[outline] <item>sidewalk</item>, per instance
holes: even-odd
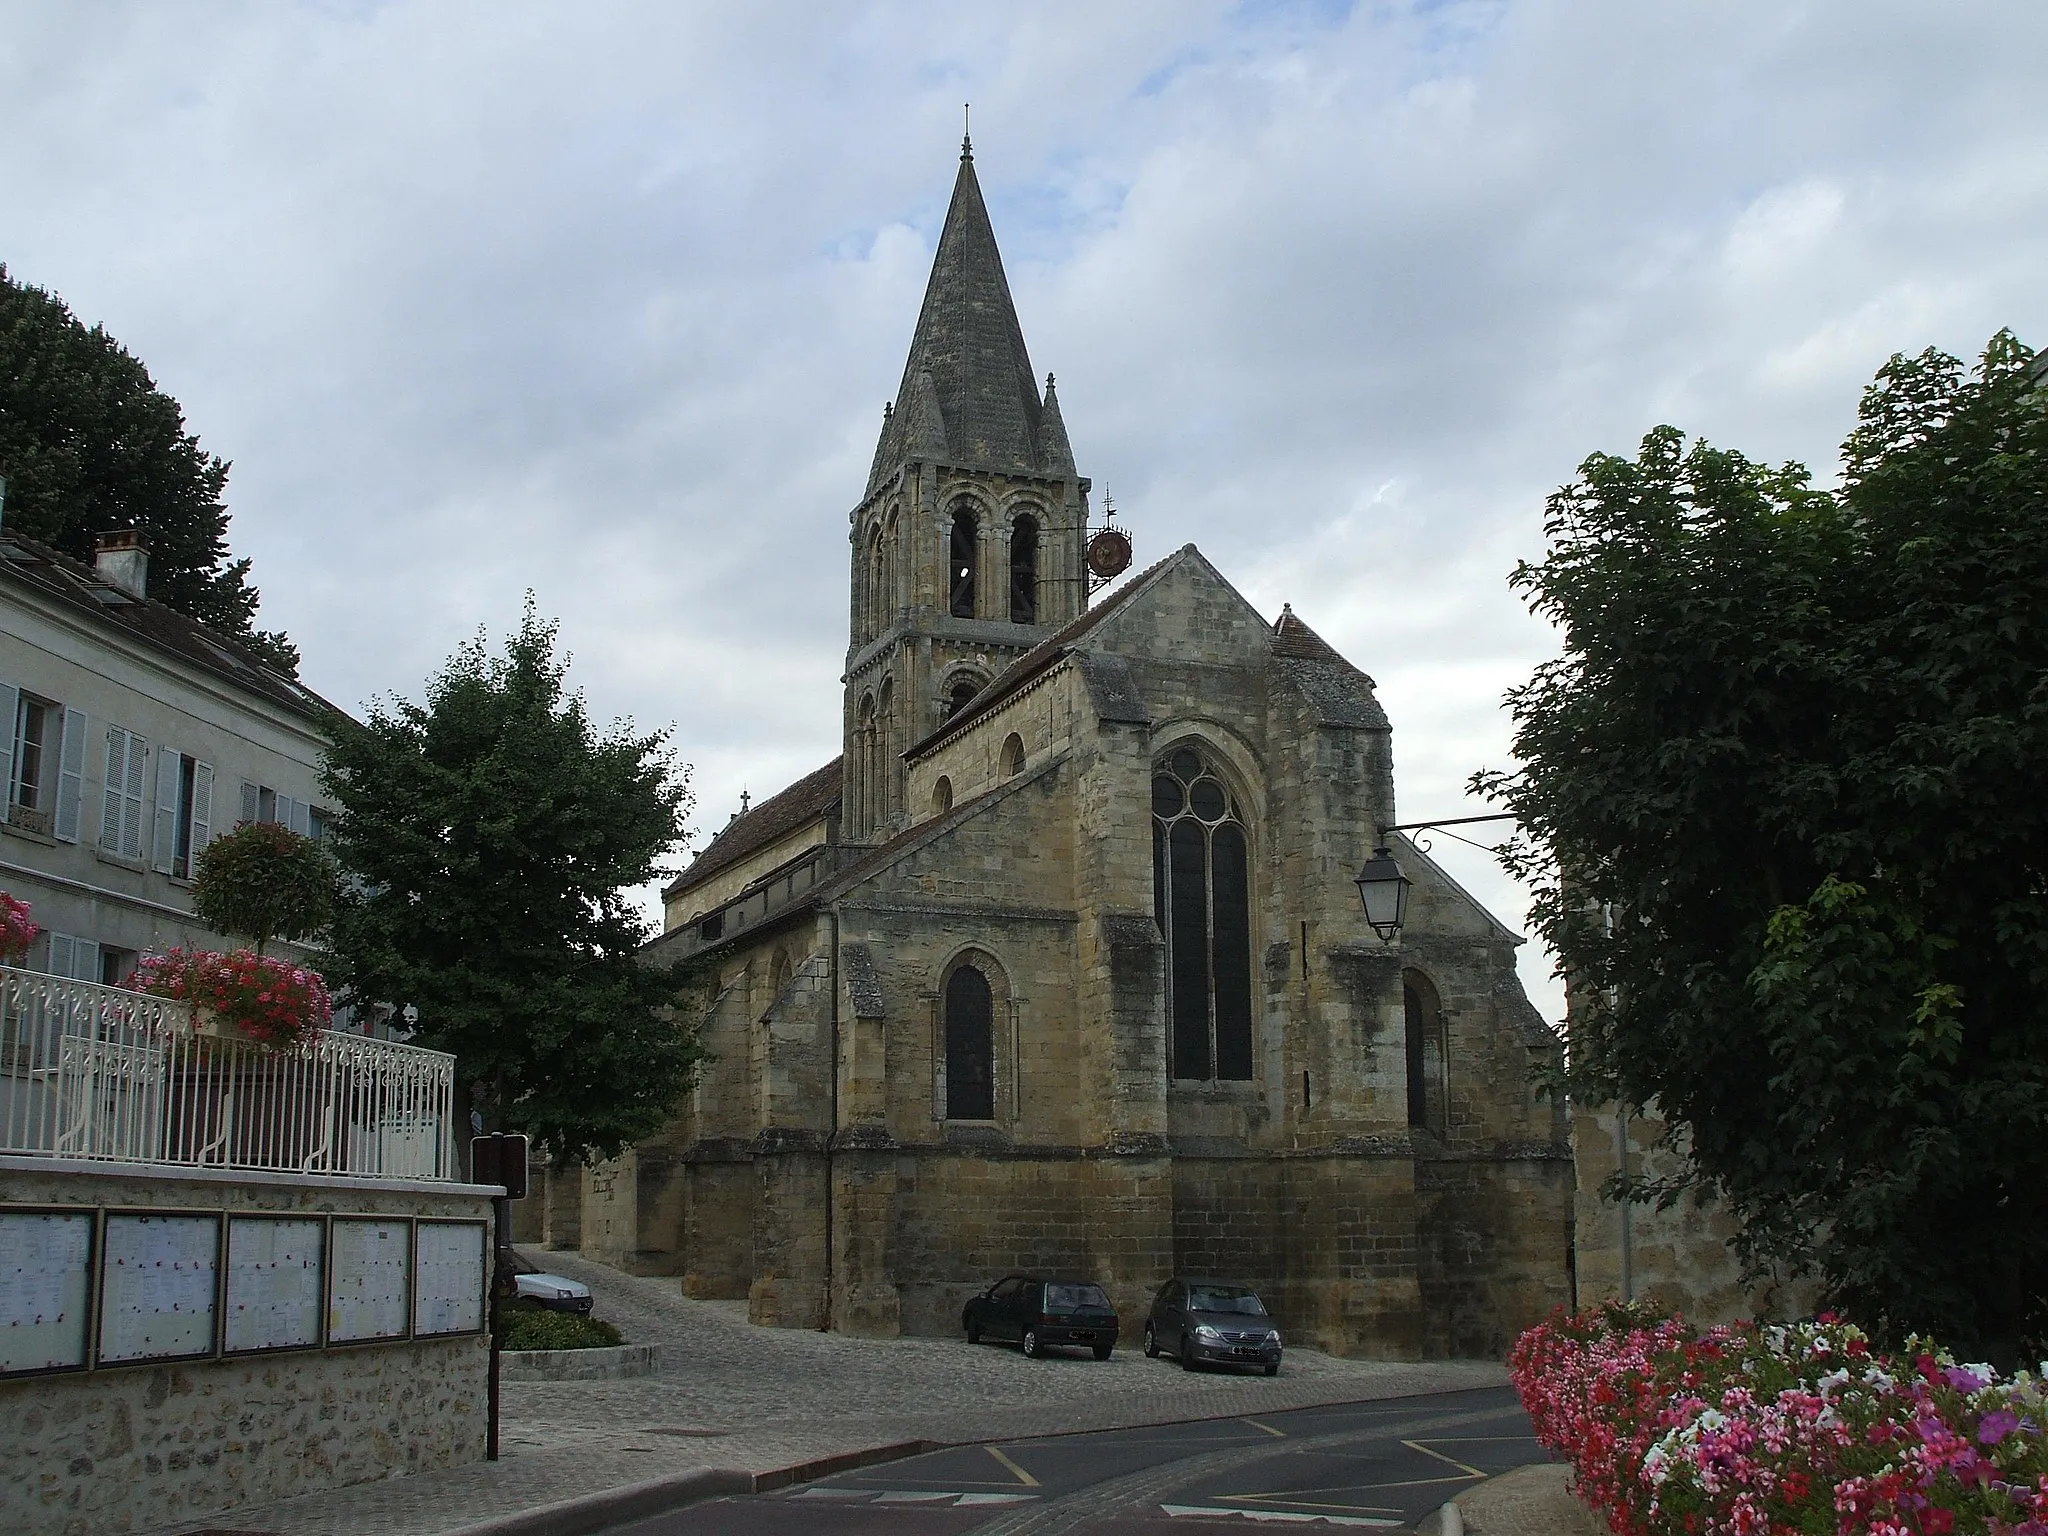
[[[1465,1536],[1611,1536],[1604,1522],[1570,1492],[1568,1469],[1559,1463],[1523,1467],[1487,1481],[1459,1495],[1454,1501],[1461,1515]]]
[[[1480,1362],[1393,1363],[1350,1361],[1292,1348],[1279,1378],[1183,1372],[1173,1362],[1122,1349],[1106,1364],[1082,1355],[1028,1362],[1012,1348],[968,1346],[958,1339],[864,1340],[806,1331],[755,1328],[745,1321],[745,1303],[685,1300],[675,1279],[632,1278],[568,1254],[528,1252],[534,1262],[591,1285],[598,1315],[617,1323],[629,1342],[660,1345],[659,1374],[630,1381],[506,1383],[500,1461],[346,1488],[161,1528],[157,1536],[222,1529],[287,1536],[449,1536],[545,1506],[702,1470],[762,1475],[882,1447],[1015,1439],[1501,1385],[1503,1368]]]

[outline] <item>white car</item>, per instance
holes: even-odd
[[[592,1293],[586,1285],[563,1276],[536,1271],[517,1273],[516,1278],[516,1293],[520,1298],[531,1300],[548,1310],[587,1315],[591,1312],[593,1303]]]

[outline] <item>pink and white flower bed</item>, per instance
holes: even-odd
[[[1580,1497],[1604,1515],[1618,1536],[1894,1536],[2048,1536],[2048,1404],[2041,1379],[2025,1371],[2005,1379],[1985,1364],[1961,1364],[1919,1339],[1898,1359],[1877,1353],[1856,1327],[1834,1319],[1784,1326],[1730,1325],[1703,1331],[1644,1308],[1613,1304],[1571,1316],[1562,1313],[1522,1335],[1509,1358],[1512,1378],[1544,1446],[1573,1467]]]

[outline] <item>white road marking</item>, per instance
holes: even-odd
[[[795,1497],[899,1506],[916,1504],[950,1507],[983,1507],[1035,1501],[1040,1495],[1023,1493],[919,1489],[913,1490],[814,1487],[805,1490]]]

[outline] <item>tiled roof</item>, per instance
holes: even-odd
[[[672,898],[829,812],[842,796],[842,758],[836,758],[729,822],[666,889],[664,895]]]
[[[0,574],[64,605],[70,612],[178,658],[327,730],[345,712],[296,681],[276,673],[234,639],[158,601],[137,598],[102,578],[94,567],[12,530],[0,531]]]
[[[1271,647],[1279,672],[1308,698],[1320,719],[1327,723],[1358,728],[1385,729],[1389,723],[1374,693],[1374,681],[1353,665],[1296,616],[1289,605],[1274,626]]]

